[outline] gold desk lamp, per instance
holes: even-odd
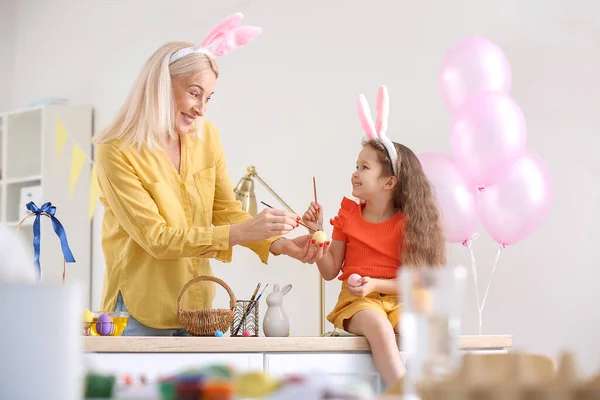
[[[254,217],[257,215],[257,202],[254,187],[255,187],[253,178],[256,178],[287,210],[296,215],[299,215],[280,197],[276,194],[262,178],[258,175],[254,166],[247,167],[246,175],[241,178],[234,190],[235,198],[242,203],[242,209]],[[325,332],[325,304],[324,306],[325,288],[324,280],[319,274],[320,286],[320,332],[322,336]]]

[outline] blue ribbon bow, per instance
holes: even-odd
[[[66,262],[71,263],[76,262],[69,247],[65,230],[59,220],[55,217],[56,207],[49,202],[43,204],[40,209],[34,202],[29,202],[26,206],[28,210],[29,210],[36,215],[33,227],[34,239],[33,237],[34,255],[34,263],[38,270],[38,274],[41,274],[40,260],[40,245],[41,239],[40,222],[40,218],[43,213],[45,213],[49,215],[52,221],[53,228],[60,240],[63,254]]]

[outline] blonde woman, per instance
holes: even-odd
[[[208,258],[229,262],[232,258],[232,246],[242,245],[253,250],[265,264],[270,254],[285,254],[306,263],[315,263],[327,248],[315,246],[307,235],[290,240],[281,237],[299,226],[300,217],[286,211],[268,208],[254,218],[240,209],[241,205],[235,199],[217,129],[204,117],[219,74],[215,58],[249,42],[260,33],[260,28],[235,26],[241,21],[241,14],[235,14],[216,27],[200,46],[179,42],[163,44],[147,61],[127,99],[114,120],[95,140],[97,174],[101,192],[100,200],[105,210],[102,229],[102,243],[106,266],[101,306],[103,310],[129,311],[130,320],[123,334],[137,336],[171,336],[188,335],[178,320],[176,298],[183,285],[197,275],[213,275]],[[189,287],[183,298],[183,308],[211,308],[216,288],[215,283],[203,282]]]

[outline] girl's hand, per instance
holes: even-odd
[[[299,226],[300,217],[297,216],[287,211],[273,208],[266,208],[255,217],[248,221],[240,224],[235,224],[230,227],[230,246],[251,241],[258,241],[270,238],[276,236],[280,236],[285,235]]]
[[[322,230],[323,226],[323,212],[322,208],[320,204],[313,201],[307,210],[303,215],[302,220],[306,225],[312,229],[317,230]]]
[[[360,286],[353,286],[347,285],[347,289],[350,294],[357,297],[364,297],[371,293],[375,291],[376,284],[376,280],[369,277],[362,277],[360,282]]]

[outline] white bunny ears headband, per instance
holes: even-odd
[[[181,49],[171,55],[169,65],[184,57],[191,54],[205,54],[211,57],[227,55],[237,47],[244,46],[253,40],[262,33],[261,27],[247,26],[238,26],[241,22],[243,18],[243,13],[237,13],[230,16],[225,19],[209,32],[200,45],[195,45],[191,47]]]
[[[377,139],[383,144],[389,155],[392,165],[394,174],[397,175],[398,171],[397,160],[398,156],[393,142],[386,136],[389,108],[389,100],[386,86],[381,86],[378,88],[377,103],[377,116],[375,125],[372,120],[371,113],[367,100],[363,94],[358,95],[358,107],[359,117],[364,131],[369,139]]]

